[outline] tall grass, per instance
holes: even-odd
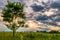
[[[17,32],[15,33],[15,37],[13,38],[12,32],[0,32],[0,40],[60,40],[60,34],[53,33],[52,35],[52,33],[48,33],[38,32]]]

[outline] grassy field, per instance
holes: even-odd
[[[12,32],[0,32],[0,40],[60,40],[60,34],[56,33],[58,34],[54,33],[49,33],[37,32],[19,32],[15,33],[15,37],[13,39]]]

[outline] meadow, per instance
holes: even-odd
[[[12,32],[0,32],[0,40],[60,40],[60,33],[51,33],[39,32],[17,32],[15,33],[15,37],[12,36]]]

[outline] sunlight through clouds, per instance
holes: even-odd
[[[24,6],[24,13],[25,13],[27,17],[26,20],[26,24],[28,24],[29,28],[32,29],[42,29],[46,30],[44,29],[49,30],[47,29],[52,30],[60,30],[60,26],[59,28],[60,22],[60,10],[59,12],[60,8],[60,0],[8,0],[14,2],[18,2],[18,1],[22,3]],[[6,4],[7,0],[2,0],[4,1],[0,0],[1,9],[3,6],[4,8],[5,3],[6,5],[7,3]],[[0,20],[2,20],[2,17],[0,15]],[[21,20],[19,18],[16,20]],[[3,3],[3,4],[2,5],[2,3]],[[32,21],[32,19],[33,19],[33,20]],[[39,23],[40,23],[40,24],[39,25]],[[1,23],[1,25],[2,25],[2,24]]]
[[[50,30],[60,31],[60,27],[56,26],[50,26],[50,28],[49,26]]]
[[[37,29],[38,25],[39,24],[37,24],[32,20],[27,21],[26,23],[30,29]]]
[[[54,15],[54,13],[55,13],[59,10],[57,9],[52,9],[52,7],[49,11],[45,11],[44,14],[44,15],[49,16]]]

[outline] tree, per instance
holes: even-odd
[[[5,24],[9,29],[13,30],[13,38],[14,36],[17,28],[18,29],[20,27],[24,27],[25,21],[24,20],[26,17],[24,13],[23,12],[23,5],[21,3],[17,2],[8,2],[8,3],[4,9],[2,14],[3,14],[2,18],[3,16],[3,21],[7,22]]]

